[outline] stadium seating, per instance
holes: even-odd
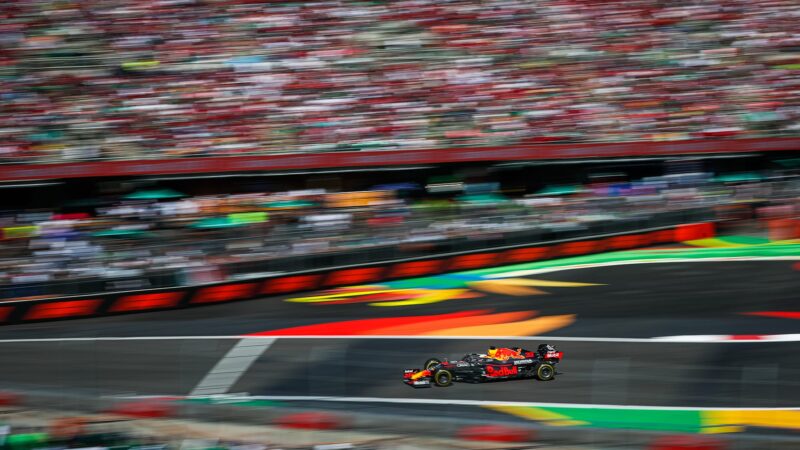
[[[796,2],[788,0],[657,1],[523,0],[449,0],[277,2],[262,0],[151,0],[132,3],[124,0],[6,0],[0,6],[0,162],[19,163],[379,149],[397,149],[587,141],[641,141],[785,136],[800,129],[799,63]]]

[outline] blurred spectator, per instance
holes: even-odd
[[[97,209],[96,215],[47,212],[25,212],[1,217],[0,286],[87,279],[121,280],[139,285],[113,284],[114,289],[150,287],[133,279],[166,271],[181,271],[186,283],[218,281],[247,273],[226,273],[231,264],[243,263],[257,273],[262,261],[284,257],[385,246],[429,243],[454,238],[479,239],[517,231],[585,230],[594,223],[623,223],[661,213],[741,204],[771,198],[791,199],[793,209],[800,189],[798,182],[737,184],[733,186],[710,182],[710,174],[690,174],[683,176],[652,177],[636,182],[577,187],[574,194],[554,196],[533,195],[516,199],[495,195],[474,196],[464,195],[449,199],[410,201],[392,198],[391,191],[327,193],[321,190],[266,194],[216,195],[160,201],[124,200],[116,205]]]
[[[800,55],[796,51],[800,38],[794,28],[800,12],[794,0],[673,0],[594,1],[590,0],[411,0],[372,2],[290,2],[219,0],[5,0],[0,7],[0,159],[6,162],[72,161],[105,158],[130,159],[268,153],[496,145],[561,141],[673,140],[712,137],[751,137],[796,134],[800,126]]]

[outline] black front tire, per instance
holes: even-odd
[[[556,372],[554,366],[548,363],[541,363],[536,369],[536,378],[542,381],[549,381],[554,379]]]
[[[452,385],[453,376],[451,372],[447,370],[443,369],[436,372],[433,376],[434,382],[437,386],[442,387],[446,387]]]
[[[431,370],[431,368],[440,364],[442,364],[440,360],[435,358],[431,358],[426,361],[423,366],[425,370]]]

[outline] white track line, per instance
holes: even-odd
[[[665,336],[652,338],[654,341],[665,342],[707,342],[731,340],[737,340],[736,335],[678,335],[676,336]],[[774,335],[761,335],[756,339],[747,339],[746,342],[760,341],[777,342],[791,342],[800,341],[800,334],[778,334]]]
[[[231,340],[252,339],[272,340],[283,339],[334,340],[430,340],[441,341],[445,340],[538,341],[571,342],[626,343],[672,344],[670,343],[714,344],[761,343],[794,342],[800,341],[800,334],[779,334],[756,339],[698,341],[697,336],[690,335],[684,336],[667,336],[647,338],[580,337],[546,336],[446,336],[370,335],[283,335],[258,336],[238,335],[204,336],[152,336],[130,337],[101,337],[55,338],[7,339],[0,340],[0,344],[13,343],[88,342],[141,341],[186,340]]]
[[[206,375],[191,392],[191,396],[200,395],[223,394],[229,390],[260,356],[274,343],[277,339],[253,339],[247,338],[241,340],[228,351]]]
[[[758,408],[736,407],[690,407],[668,406],[624,405],[601,404],[562,403],[526,402],[479,400],[399,398],[361,397],[306,396],[248,396],[224,395],[225,396],[192,397],[196,398],[206,398],[220,400],[230,403],[238,401],[259,400],[282,401],[321,401],[326,402],[412,404],[441,405],[479,406],[511,406],[534,407],[563,407],[588,409],[601,408],[636,410],[646,409],[651,410],[691,410],[734,411],[767,410],[783,411],[788,410],[800,410],[800,407],[772,407]],[[124,398],[145,398],[140,396]]]
[[[800,256],[772,256],[770,257],[720,257],[698,258],[680,258],[638,259],[592,263],[559,266],[536,269],[512,271],[492,274],[484,275],[486,278],[497,279],[535,275],[563,271],[603,267],[643,264],[688,263],[711,262],[761,261],[793,261],[800,260]],[[491,269],[478,269],[481,270],[493,270]]]

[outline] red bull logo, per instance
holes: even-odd
[[[502,377],[516,375],[518,374],[518,368],[515,366],[502,366],[486,365],[486,375],[490,377]]]

